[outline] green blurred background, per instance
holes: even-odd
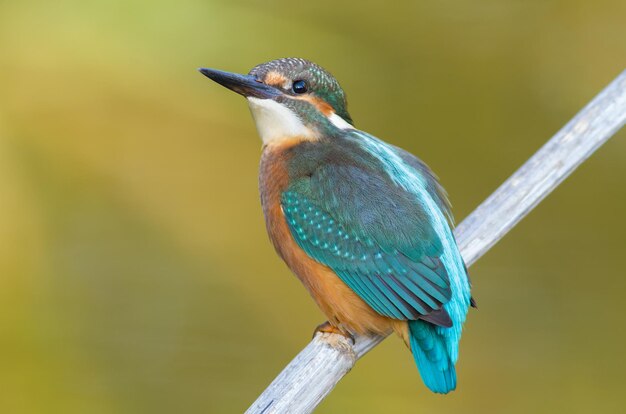
[[[306,56],[331,70],[348,92],[351,113],[357,126],[421,156],[439,175],[450,194],[459,222],[619,72],[626,68],[626,3],[619,1],[524,1],[520,0],[359,2],[225,1],[0,1],[0,413],[222,413],[243,411],[308,340],[322,316],[301,286],[278,259],[267,239],[257,193],[257,166],[261,146],[244,101],[195,72],[200,65],[246,73],[256,63],[284,56]],[[626,402],[624,233],[626,229],[626,132],[622,130],[471,270],[480,309],[470,314],[462,344],[458,390],[446,397],[432,395],[422,384],[408,351],[397,338],[390,339],[361,361],[322,404],[317,412],[488,413],[619,412]]]

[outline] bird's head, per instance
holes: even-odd
[[[317,64],[301,58],[283,58],[258,65],[251,70],[248,75],[244,75],[205,68],[199,69],[201,73],[218,83],[246,97],[259,133],[264,143],[268,144],[295,138],[314,140],[326,135],[333,130],[351,128],[352,121],[347,109],[347,103],[345,93],[332,75]]]

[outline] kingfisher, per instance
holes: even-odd
[[[319,65],[303,58],[284,58],[257,65],[246,75],[205,68],[198,69],[205,76],[246,98],[262,142],[259,182],[260,195],[267,231],[277,253],[303,284],[328,320],[315,331],[337,333],[352,339],[354,334],[385,335],[395,331],[410,349],[424,383],[432,392],[445,394],[457,388],[455,366],[462,329],[469,307],[476,306],[470,292],[470,281],[453,234],[453,219],[447,194],[427,165],[410,153],[356,128],[348,111],[346,95],[335,78]]]

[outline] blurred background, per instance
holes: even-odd
[[[315,326],[325,320],[303,288],[276,256],[266,236],[257,190],[257,169],[261,146],[244,100],[195,72],[199,65],[246,73],[253,65],[278,57],[299,56],[314,60],[335,74],[349,95],[350,111],[358,127],[420,155],[438,174],[449,193],[459,222],[626,66],[626,3],[619,1],[523,1],[519,0],[358,2],[226,1],[53,1],[0,1],[0,413],[241,413],[309,340]],[[479,310],[470,313],[462,343],[458,390],[445,397],[433,395],[423,386],[409,352],[397,338],[390,338],[361,361],[319,408],[318,412],[487,413],[619,412],[626,403],[625,315],[626,131],[621,131],[471,269]]]

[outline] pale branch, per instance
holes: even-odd
[[[586,106],[458,226],[454,232],[462,255],[467,265],[471,265],[495,244],[578,166],[623,126],[626,121],[626,71],[624,71]],[[341,335],[319,334],[299,353],[258,398],[246,412],[250,414],[309,413],[327,396],[342,377],[353,367],[357,360],[383,340],[383,336],[369,337],[358,336],[354,346]]]

